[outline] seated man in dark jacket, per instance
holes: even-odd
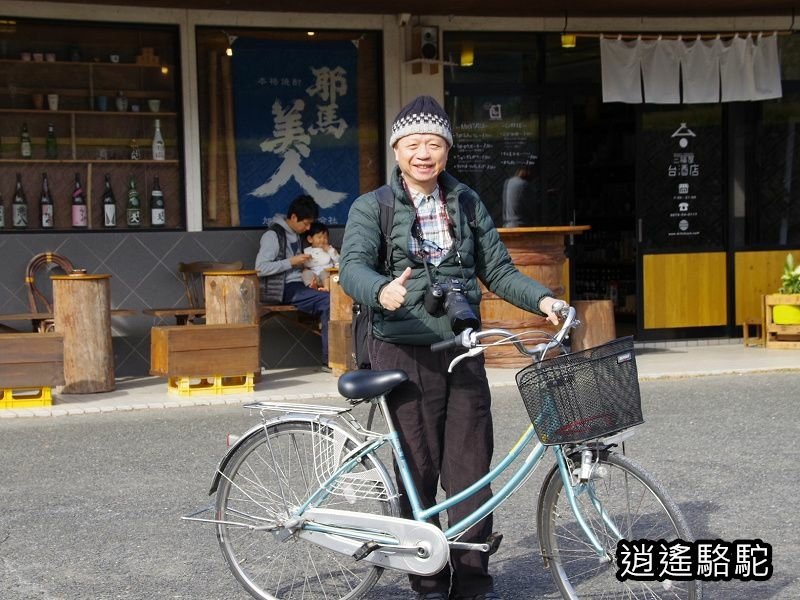
[[[471,484],[489,471],[493,448],[490,392],[483,357],[463,361],[448,375],[448,365],[458,351],[431,352],[430,344],[454,337],[448,315],[435,316],[427,312],[422,302],[429,285],[425,265],[435,280],[461,279],[467,300],[478,317],[481,296],[479,280],[504,300],[557,322],[550,290],[516,270],[485,206],[475,192],[444,172],[449,149],[453,142],[449,118],[435,99],[422,95],[403,108],[394,121],[390,142],[398,164],[389,181],[394,197],[394,214],[387,255],[388,270],[376,264],[381,242],[378,197],[374,190],[355,200],[347,220],[340,262],[340,283],[349,297],[374,310],[373,333],[369,346],[372,369],[403,369],[410,379],[393,390],[388,403],[424,507],[433,506],[439,481],[449,498]],[[471,599],[499,600],[488,571],[488,554],[464,550],[451,552],[450,567],[431,577],[410,576],[412,588],[425,600]],[[492,496],[488,487],[448,511],[449,523],[456,523]],[[484,543],[492,533],[491,515],[470,529],[459,541]],[[404,517],[414,517],[404,489],[400,501]],[[471,226],[461,204],[472,203],[475,222]]]
[[[323,369],[328,371],[328,325],[330,309],[330,294],[326,291],[310,288],[302,280],[302,269],[311,256],[302,252],[301,236],[307,232],[314,221],[318,218],[319,208],[311,196],[301,195],[291,202],[285,215],[275,215],[269,228],[262,236],[259,251],[256,258],[255,267],[261,283],[260,299],[263,304],[291,304],[299,310],[320,318],[322,339],[322,353]]]

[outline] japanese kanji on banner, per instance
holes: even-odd
[[[249,39],[240,37],[233,44],[233,73],[236,150],[240,221],[242,226],[263,226],[277,213],[285,213],[291,201],[300,194],[311,195],[321,208],[320,220],[329,224],[344,224],[351,203],[359,194],[359,169],[357,115],[357,48],[351,40],[311,43]]]

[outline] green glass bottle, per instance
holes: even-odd
[[[139,195],[136,189],[135,180],[131,175],[128,192],[128,197],[126,209],[126,221],[128,227],[141,227],[141,205]]]
[[[48,123],[48,127],[46,141],[46,158],[53,160],[58,158],[58,145],[56,135],[55,137],[54,127],[52,123]]]

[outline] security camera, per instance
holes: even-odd
[[[411,18],[411,14],[409,13],[399,13],[397,16],[397,20],[398,26],[403,27],[404,27],[409,23]]]

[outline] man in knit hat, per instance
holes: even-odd
[[[505,300],[557,323],[552,292],[516,269],[477,193],[445,172],[449,149],[453,143],[451,121],[437,101],[428,95],[415,98],[399,112],[392,125],[390,140],[397,163],[389,184],[395,204],[385,264],[376,264],[382,242],[377,190],[355,199],[347,220],[340,261],[340,282],[345,292],[357,302],[373,309],[372,336],[368,343],[372,369],[403,369],[409,380],[394,389],[388,399],[392,419],[399,432],[422,507],[434,506],[439,482],[449,498],[466,488],[489,471],[493,448],[490,392],[482,356],[463,361],[449,374],[449,362],[464,349],[432,353],[430,344],[453,338],[453,325],[447,314],[430,314],[423,305],[430,277],[440,281],[461,280],[464,294],[475,315],[480,318],[480,281]],[[411,586],[421,600],[500,600],[488,571],[488,554],[476,551],[453,550],[449,566],[430,577],[410,576]],[[448,522],[454,524],[492,497],[488,486],[448,511]],[[491,515],[469,529],[458,541],[486,543],[492,533]],[[413,518],[413,511],[396,467],[403,517]]]

